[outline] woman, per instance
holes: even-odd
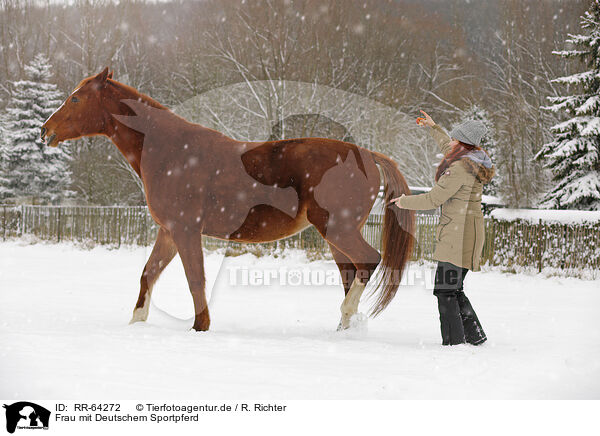
[[[428,114],[421,110],[425,118],[418,118],[417,123],[423,127],[427,127],[443,153],[444,157],[437,168],[434,186],[430,192],[418,195],[402,196],[391,200],[400,208],[416,210],[429,210],[441,206],[441,213],[436,235],[436,246],[433,259],[438,261],[435,280],[434,294],[438,299],[442,339],[443,345],[453,345],[467,342],[476,345],[483,343],[487,338],[471,305],[463,290],[463,281],[468,270],[476,271],[480,270],[481,255],[484,242],[484,228],[481,201],[483,185],[491,180],[495,171],[489,156],[479,146],[482,138],[486,132],[485,126],[480,121],[467,121],[454,128],[448,136],[442,128],[438,126]]]

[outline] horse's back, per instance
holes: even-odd
[[[254,177],[264,183],[277,183],[281,186],[291,186],[303,180],[312,180],[321,179],[326,172],[345,163],[349,170],[352,163],[368,179],[379,178],[379,174],[376,168],[371,152],[352,143],[326,138],[295,138],[259,143],[253,143],[251,148],[242,154],[241,158],[247,171]],[[351,162],[347,162],[350,155],[351,155]]]

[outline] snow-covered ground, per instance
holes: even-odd
[[[490,339],[484,346],[441,347],[435,299],[418,275],[432,276],[431,266],[412,266],[413,285],[402,286],[392,304],[381,316],[349,332],[335,332],[343,293],[341,286],[298,284],[298,272],[320,271],[328,277],[336,271],[334,262],[309,261],[297,252],[283,258],[243,256],[224,260],[217,254],[206,255],[208,285],[216,282],[211,303],[211,332],[190,332],[191,320],[184,320],[192,315],[192,305],[180,261],[177,257],[156,284],[149,322],[127,325],[138,293],[140,273],[150,249],[140,248],[82,250],[69,245],[26,245],[21,242],[0,242],[0,398],[105,399],[343,399],[600,398],[600,329],[597,324],[600,305],[600,281],[500,273],[493,271],[468,274],[465,287]],[[242,285],[246,271],[268,271],[275,275],[270,286]],[[291,282],[281,286],[280,279]],[[237,271],[234,281],[230,271]]]

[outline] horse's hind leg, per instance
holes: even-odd
[[[144,268],[140,281],[140,293],[130,323],[147,320],[151,298],[152,289],[161,273],[173,258],[177,252],[174,242],[168,232],[161,227],[158,232],[157,238],[150,256]]]
[[[349,291],[356,274],[356,268],[352,262],[345,254],[340,251],[333,245],[329,243],[329,246],[333,256],[335,262],[340,272],[342,279],[345,295],[347,295]]]
[[[351,259],[339,250],[333,245],[329,243],[330,248],[334,259],[340,271],[345,294],[345,298],[341,306],[342,318],[338,326],[338,330],[349,328],[350,319],[354,313],[356,313],[362,291],[361,287],[353,286],[357,270]]]
[[[368,281],[382,259],[379,252],[368,244],[362,236],[359,229],[347,221],[342,221],[332,225],[327,214],[321,208],[308,211],[307,217],[329,244],[335,259],[336,254],[333,249],[339,252],[339,257],[343,264],[349,258],[356,270],[354,278],[349,287],[345,284],[346,295],[341,307],[341,319],[338,329],[347,329],[350,325],[350,320],[357,311],[360,298]]]
[[[341,319],[339,329],[345,329],[349,327],[352,316],[357,313],[359,301],[367,283],[380,262],[381,258],[379,252],[368,244],[364,239],[358,229],[340,233],[331,228],[327,234],[327,240],[351,260],[356,268],[356,274],[351,286],[341,306]]]

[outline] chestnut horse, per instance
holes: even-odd
[[[177,252],[181,257],[195,309],[194,330],[208,330],[210,321],[206,298],[202,235],[233,241],[256,243],[282,239],[313,225],[327,242],[342,276],[345,295],[341,308],[340,330],[348,328],[366,284],[373,275],[375,302],[370,315],[377,315],[388,305],[396,292],[413,244],[414,214],[409,210],[386,207],[382,237],[383,257],[363,239],[360,230],[367,219],[380,188],[379,164],[383,174],[386,206],[391,198],[409,192],[406,182],[393,161],[384,155],[342,141],[320,138],[306,138],[261,142],[243,142],[232,139],[214,130],[188,122],[149,97],[114,79],[107,67],[101,73],[83,80],[42,127],[41,135],[49,146],[56,146],[62,141],[88,136],[103,135],[111,139],[143,181],[149,212],[159,226],[157,238],[141,277],[141,288],[131,322],[147,320],[153,284]]]

